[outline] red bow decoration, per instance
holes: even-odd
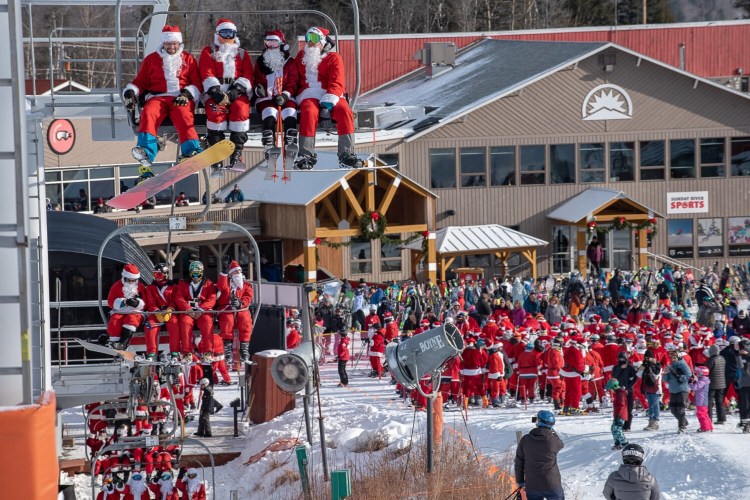
[[[424,238],[428,238],[430,233],[429,231],[424,231],[422,234],[422,235]]]
[[[379,213],[377,212],[372,212],[371,214],[371,218],[372,220],[377,222],[379,219]]]
[[[595,228],[597,225],[596,221],[592,221],[588,223],[588,227],[591,228]]]
[[[317,246],[321,244],[322,240],[322,239],[318,237],[319,238],[315,238],[314,243]]]
[[[620,217],[619,219],[618,217],[618,221],[620,224],[624,224],[626,220],[624,217]]]
[[[650,220],[649,218],[649,223],[655,225],[657,223],[657,219],[655,218],[651,218]]]

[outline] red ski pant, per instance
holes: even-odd
[[[180,314],[179,321],[182,349],[188,349],[181,352],[185,353],[193,351],[192,335],[194,327],[197,326],[201,334],[201,341],[199,347],[200,355],[211,352],[213,341],[212,326],[213,328],[213,317],[209,314],[203,314],[196,319],[194,319],[187,314]]]
[[[573,408],[579,408],[580,401],[582,394],[581,379],[578,375],[577,377],[563,377],[565,388],[564,405]]]
[[[418,390],[415,389],[411,391],[410,396],[412,400],[417,408],[426,408],[427,404],[427,398],[421,394]],[[420,380],[419,385],[422,391],[426,394],[431,394],[430,380]]]
[[[535,386],[537,379],[536,375],[529,377],[519,376],[518,387],[518,399],[533,399],[535,396]]]
[[[133,334],[143,321],[143,316],[140,314],[125,314],[115,313],[110,316],[107,328],[107,332],[111,342],[119,342],[121,337],[122,328],[129,329]]]
[[[225,359],[220,359],[222,360],[212,362],[212,367],[214,375],[214,382],[218,383],[218,376],[220,373],[224,382],[230,382],[231,379],[226,366]],[[221,353],[214,353],[215,357],[223,356],[223,352]],[[183,412],[184,410],[184,404],[183,406]]]
[[[229,123],[228,129],[233,132],[247,132],[249,128],[250,104],[248,97],[244,95],[238,97],[235,101],[225,106],[217,106],[211,98],[208,98],[205,103],[205,109],[207,122],[206,125],[208,130],[221,131],[227,130],[227,119]]]
[[[307,98],[300,103],[299,108],[301,113],[300,120],[300,136],[314,137],[319,119],[319,99]],[[354,134],[354,125],[352,112],[347,101],[342,98],[338,102],[333,108],[331,112],[331,119],[335,121],[338,135]]]
[[[445,401],[452,397],[455,402],[459,396],[460,388],[460,381],[456,380],[446,379],[441,379],[440,391],[442,396]]]
[[[156,353],[158,350],[158,338],[162,323],[159,323],[155,316],[152,315],[148,317],[146,325],[144,328],[146,344],[146,353]],[[179,322],[177,315],[172,315],[169,320],[164,324],[169,336],[169,342],[170,352],[189,352],[189,349],[181,349],[181,340]]]
[[[383,369],[382,365],[382,361],[380,357],[378,356],[371,356],[373,355],[369,356],[370,362],[372,368],[377,374],[378,378],[381,378]]]
[[[724,401],[724,406],[729,407],[731,400],[731,398],[735,398],[735,399],[739,404],[739,397],[737,393],[736,389],[733,383],[729,383],[726,389]]]
[[[482,396],[483,383],[482,380],[482,375],[463,375],[463,380],[462,384],[463,396],[465,397]]]
[[[557,400],[562,401],[564,392],[563,389],[563,384],[559,378],[553,378],[547,377],[547,382],[551,387],[551,396],[553,400]]]
[[[489,383],[489,391],[491,399],[496,399],[506,394],[505,380],[502,377],[497,379],[488,379]]]
[[[249,311],[245,310],[236,313],[236,322],[235,319],[235,313],[220,313],[218,317],[220,329],[220,335],[223,340],[234,340],[234,330],[236,325],[239,335],[239,342],[249,342],[251,338],[252,328],[252,319]]]
[[[518,389],[518,373],[514,371],[511,376],[508,382],[508,385],[510,392],[516,392]]]
[[[640,381],[633,386],[633,394],[634,398],[640,401],[642,408],[647,409],[648,407],[648,403],[646,398],[642,391]]]
[[[184,395],[175,393],[175,404],[181,416],[184,418],[185,414],[185,406]]]
[[[171,96],[162,96],[158,97],[153,97],[147,100],[141,112],[138,133],[147,133],[155,137],[158,136],[158,128],[166,117],[169,116],[178,134],[179,142],[182,143],[191,140],[197,140],[198,136],[194,127],[194,114],[195,104],[191,99],[187,106],[174,106],[173,101],[175,97]]]
[[[603,378],[598,380],[591,380],[587,381],[587,389],[589,394],[592,399],[601,401],[605,393],[605,389],[603,383]]]

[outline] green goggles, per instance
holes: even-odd
[[[309,32],[305,34],[305,39],[307,43],[311,43],[315,44],[323,42],[322,41],[322,37],[320,34],[313,32]]]

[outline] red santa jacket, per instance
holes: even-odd
[[[251,57],[247,51],[237,46],[237,50],[232,57],[228,52],[222,53],[216,43],[203,48],[199,58],[199,70],[204,92],[212,87],[219,86],[225,91],[234,83],[241,85],[250,94],[253,88],[253,67]]]
[[[144,295],[145,305],[145,310],[149,312],[164,310],[175,307],[174,302],[174,295],[176,288],[175,286],[166,285],[160,286],[154,283],[153,283],[145,287]]]
[[[525,346],[526,344],[522,342],[518,342],[518,343],[511,345],[506,351],[512,366],[515,371],[518,367],[518,359],[521,353],[525,352]]]
[[[350,354],[349,337],[342,337],[340,340],[336,350],[336,354],[339,361],[350,361]]]
[[[137,283],[138,306],[134,307],[125,305],[126,299],[123,288],[124,286],[122,278],[112,285],[109,292],[107,301],[112,313],[128,314],[137,311],[143,311],[145,306],[145,302],[142,297],[143,297],[145,288],[141,282]]]
[[[384,358],[385,346],[383,331],[382,328],[374,331],[370,337],[369,356]]]
[[[391,342],[399,336],[399,330],[398,326],[395,321],[390,321],[386,323],[385,328],[384,339],[386,343]]]
[[[335,105],[345,92],[345,77],[343,60],[339,54],[335,52],[326,52],[322,54],[322,58],[316,71],[312,68],[307,68],[303,61],[305,53],[302,49],[296,57],[297,70],[299,75],[299,93],[296,98],[296,102],[299,104],[305,99],[312,98],[320,100],[324,94],[329,94],[336,97],[331,101]]]
[[[487,377],[490,379],[501,379],[504,377],[505,369],[502,353],[498,351],[493,350],[490,352],[488,352],[487,373]]]
[[[184,88],[189,91],[193,99],[197,104],[202,92],[200,75],[197,60],[189,53],[182,50],[178,51],[181,61],[180,68],[165,68],[169,57],[165,52],[159,51],[151,53],[144,59],[134,80],[126,86],[126,90],[131,89],[138,95],[149,92],[148,98],[166,95],[177,97]]]
[[[604,364],[604,372],[611,372],[613,367],[618,364],[617,360],[620,350],[620,346],[613,342],[606,344],[602,349],[601,354],[602,360]]]
[[[488,322],[482,329],[482,337],[487,345],[491,345],[495,343],[496,339],[499,340],[499,328],[495,322]]]
[[[242,288],[236,289],[226,273],[220,273],[216,286],[217,290],[215,310],[220,310],[231,309],[230,302],[233,290],[236,297],[240,299],[241,303],[241,308],[246,308],[252,303],[254,295],[253,287],[247,280],[243,280]]]
[[[178,484],[178,490],[180,491],[182,500],[206,500],[205,484],[201,482],[199,487],[198,487],[192,492],[189,491],[189,487],[187,483],[183,481]]]
[[[597,351],[593,350],[589,350],[585,360],[586,364],[590,366],[590,373],[592,376],[593,380],[598,380],[603,378],[603,371],[604,367],[603,360],[601,356]]]
[[[482,348],[476,348],[473,344],[469,344],[464,350],[461,356],[462,357],[462,361],[460,373],[464,376],[474,376],[482,374],[482,369],[487,365],[488,357],[487,353]]]
[[[171,481],[167,482],[161,480],[157,483],[152,483],[149,487],[155,496],[155,500],[179,500],[179,494],[178,489]]]
[[[121,500],[121,492],[116,490],[110,491],[105,491],[103,490],[98,493],[96,500]]]
[[[286,339],[286,345],[288,350],[294,349],[294,348],[298,347],[302,339],[298,331],[294,328],[290,328],[287,334]]]
[[[561,352],[554,348],[549,348],[544,353],[542,357],[543,364],[546,369],[546,379],[560,379],[560,370],[563,365],[563,357]]]
[[[213,309],[216,303],[216,288],[213,282],[206,277],[197,287],[193,285],[192,281],[181,281],[178,286],[174,296],[174,302],[178,310],[185,311],[192,309],[190,305],[191,301],[196,301],[199,308],[205,311],[209,311]]]
[[[441,383],[459,382],[460,378],[461,361],[459,357],[457,356],[448,362],[443,370],[441,377]]]
[[[280,77],[282,78],[281,82],[282,92],[286,92],[290,98],[298,95],[299,81],[298,65],[293,58],[287,59],[283,67],[283,71],[274,71],[265,63],[262,54],[256,60],[253,78],[255,86],[262,85],[266,91],[266,96],[257,98],[256,105],[262,102],[271,100],[277,93],[276,88],[277,82]]]
[[[533,349],[530,351],[525,351],[519,354],[517,361],[518,365],[518,372],[520,377],[529,376],[537,376],[541,363],[541,353]]]
[[[364,328],[366,332],[367,331],[372,327],[374,327],[378,328],[380,325],[380,319],[378,315],[376,314],[370,314],[366,316]]]
[[[575,347],[571,347],[565,350],[563,360],[564,362],[563,367],[560,371],[560,375],[567,378],[574,377],[578,377],[585,372],[585,365],[583,356],[580,350]]]

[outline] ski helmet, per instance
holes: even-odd
[[[619,383],[618,379],[614,378],[611,378],[607,383],[605,387],[605,390],[609,391],[610,390],[615,390],[619,389]]]
[[[199,261],[192,261],[189,266],[189,274],[192,279],[197,281],[202,279],[204,270],[203,264]]]
[[[540,410],[537,415],[537,427],[548,428],[553,428],[555,424],[555,418],[554,414],[550,411],[546,410]]]
[[[623,463],[627,465],[641,465],[645,457],[645,451],[639,444],[631,443],[624,446],[622,450],[622,455]]]
[[[159,263],[154,266],[153,273],[154,280],[157,282],[162,282],[166,280],[168,275],[169,269],[168,265],[165,263]]]

